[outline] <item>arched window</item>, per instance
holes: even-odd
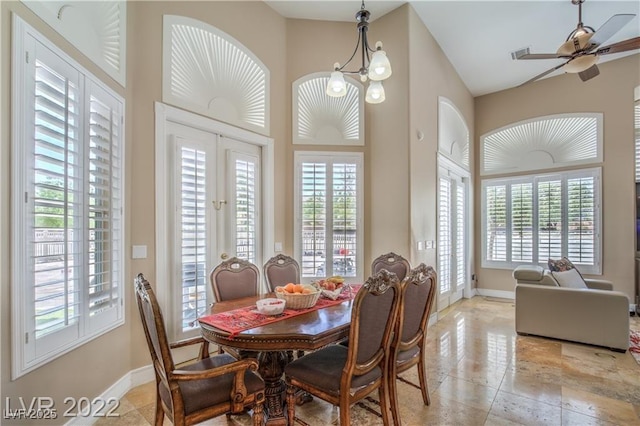
[[[351,145],[364,145],[364,119],[363,86],[359,82],[346,77],[347,94],[342,97],[332,97],[327,95],[325,91],[331,73],[313,73],[300,78],[293,83],[292,97],[293,115],[293,144]]]
[[[231,36],[206,23],[190,18],[165,14],[164,19],[163,56],[163,102],[167,103],[250,130],[267,135],[269,134],[269,70],[252,52]]]
[[[598,163],[602,161],[602,114],[579,113],[541,117],[512,124],[482,136],[481,141],[481,173],[485,175],[510,174],[506,176],[482,180],[482,267],[510,269],[520,264],[547,264],[549,258],[569,257],[584,274],[601,274],[601,168],[592,166],[586,169],[554,170],[563,167]]]
[[[443,97],[439,97],[438,122],[438,152],[466,170],[469,171],[469,131],[466,123],[462,115],[454,104],[448,99]]]
[[[598,163],[602,161],[602,125],[603,117],[601,113],[576,113],[574,114],[561,114],[536,118],[514,123],[481,136],[480,145],[481,175],[490,175],[558,168],[577,165]]]

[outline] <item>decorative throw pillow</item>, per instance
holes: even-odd
[[[572,269],[576,269],[575,265],[567,258],[563,256],[563,258],[556,260],[549,258],[548,263],[549,270],[553,272],[561,272],[566,271]]]
[[[583,289],[589,289],[585,282],[583,278],[577,270],[574,268],[563,271],[552,271],[551,273],[555,279],[558,283],[560,287],[568,288]]]

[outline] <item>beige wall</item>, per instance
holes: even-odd
[[[520,87],[476,98],[475,103],[475,140],[487,132],[518,121],[539,116],[570,112],[602,112],[604,116],[604,161],[602,165],[602,222],[603,278],[613,280],[615,289],[626,293],[631,299],[634,294],[635,218],[633,88],[640,84],[640,55],[635,55],[598,65],[602,74],[586,82],[582,82],[577,75],[568,74],[546,79]],[[511,270],[478,269],[478,289],[513,291],[514,282],[511,276]],[[480,212],[480,200],[478,199],[475,212],[479,224]],[[480,179],[476,175],[476,193],[480,194]],[[476,258],[481,259],[480,244],[476,245]],[[476,227],[476,239],[480,242],[480,226]]]
[[[288,178],[287,187],[287,206],[293,206],[293,151],[309,150],[363,152],[365,165],[364,198],[365,248],[363,265],[369,265],[373,258],[384,252],[395,251],[409,257],[409,225],[408,202],[409,197],[408,142],[408,96],[409,90],[408,67],[408,33],[397,29],[407,27],[408,6],[403,6],[369,23],[368,39],[372,45],[381,40],[392,64],[393,75],[383,83],[386,91],[386,102],[375,105],[365,104],[365,146],[337,146],[291,145],[291,102],[288,103],[288,134],[291,151],[286,165]],[[308,20],[287,20],[287,50],[288,76],[290,83],[307,74],[322,71],[331,71],[335,61],[343,65],[353,52],[357,39],[355,18],[354,22],[344,23]],[[293,245],[293,209],[288,207],[287,217],[290,228],[286,230],[289,247]],[[354,70],[360,68],[361,62],[357,54],[346,70]],[[292,90],[289,84],[287,91],[290,100]],[[369,267],[365,266],[365,276]]]
[[[263,2],[129,2],[129,59],[128,66],[133,93],[128,123],[133,123],[133,134],[130,140],[132,166],[129,172],[128,184],[130,189],[129,210],[131,237],[129,245],[148,245],[148,258],[143,260],[131,260],[130,276],[142,271],[152,284],[163,278],[155,276],[155,252],[164,248],[155,246],[155,223],[154,219],[155,191],[155,152],[154,103],[162,99],[162,16],[166,14],[191,17],[212,25],[232,36],[257,56],[270,71],[270,137],[274,138],[275,156],[275,241],[284,241],[284,234],[287,227],[285,219],[285,193],[277,189],[285,186],[286,178],[285,170],[287,135],[285,129],[287,105],[286,88],[286,21]],[[130,310],[132,334],[137,342],[131,351],[133,369],[149,363],[149,357],[137,311]]]
[[[383,82],[386,95],[385,103],[367,106],[366,123],[369,158],[365,165],[368,187],[365,193],[366,212],[368,220],[365,226],[365,265],[369,265],[372,259],[381,254],[393,251],[406,257],[410,258],[409,173],[408,163],[409,157],[409,62],[408,5],[405,5],[370,23],[369,40],[373,46],[378,40],[382,41],[392,66],[393,73],[391,77]],[[369,270],[365,267],[366,276]]]
[[[293,253],[294,227],[294,196],[293,191],[294,179],[293,160],[295,151],[329,151],[364,152],[366,163],[368,155],[368,146],[337,146],[292,144],[292,83],[303,76],[318,72],[332,72],[334,62],[344,63],[352,53],[356,41],[357,35],[355,23],[333,22],[314,20],[301,20],[287,19],[286,49],[287,55],[285,99],[286,111],[286,156],[280,166],[286,173],[286,178],[282,186],[276,188],[284,188],[286,196],[284,201],[285,211],[285,236],[284,253]],[[354,58],[355,62],[346,67],[351,70],[360,65]],[[365,212],[365,223],[367,218]]]
[[[438,112],[438,96],[444,96],[453,102],[464,117],[472,138],[474,125],[474,107],[473,98],[440,47],[413,9],[409,7],[409,43],[410,71],[409,113],[410,121],[407,131],[410,143],[409,155],[410,173],[410,216],[411,229],[410,242],[412,263],[424,262],[437,268],[436,249],[417,251],[417,241],[437,240],[437,186]],[[469,164],[473,164],[473,149],[471,145]],[[418,140],[418,131],[424,135],[423,140]]]

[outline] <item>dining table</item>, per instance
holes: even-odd
[[[264,321],[245,321],[243,315],[247,315],[259,318],[258,312],[253,309],[258,299],[269,297],[275,297],[273,293],[264,295],[247,297],[215,303],[210,307],[209,314],[199,318],[202,336],[208,341],[219,346],[258,352],[258,372],[265,382],[265,416],[267,425],[287,425],[285,401],[285,384],[283,378],[284,369],[289,360],[287,353],[300,350],[311,351],[345,340],[349,334],[353,297],[356,293],[350,289],[348,294],[338,300],[330,302],[320,299],[317,307],[296,312],[287,309],[281,318],[268,318],[264,316]],[[229,323],[235,322],[235,329],[229,327]]]

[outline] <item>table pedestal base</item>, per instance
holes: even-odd
[[[287,354],[283,351],[275,351],[271,352],[260,352],[258,359],[259,366],[258,371],[265,383],[265,411],[266,425],[277,425],[279,426],[287,424],[286,412],[284,406],[285,399],[284,395],[286,387],[282,377],[287,361]]]

